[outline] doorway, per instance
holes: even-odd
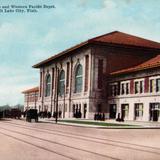
[[[110,104],[109,108],[110,106],[109,110],[110,108],[110,113],[109,111],[110,115],[110,119],[115,119],[116,118],[116,114],[117,106],[116,104]]]
[[[158,121],[159,117],[160,113],[159,115],[160,109],[160,103],[150,103],[150,112],[149,110],[150,114],[150,120],[153,121]]]
[[[87,104],[84,104],[84,117],[82,118],[86,118],[87,106]]]
[[[129,114],[129,104],[122,104],[121,107],[121,117],[124,119],[128,118]]]

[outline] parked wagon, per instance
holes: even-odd
[[[11,118],[15,118],[16,120],[16,118],[20,119],[21,115],[21,110],[20,110],[16,108],[12,109],[11,110]]]
[[[33,120],[34,118],[35,122],[38,122],[38,114],[37,109],[28,109],[30,110],[26,111],[26,121],[31,122],[32,118]]]
[[[7,118],[11,118],[11,110],[6,109],[5,111],[4,109],[4,117]]]

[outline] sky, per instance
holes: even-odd
[[[123,32],[160,42],[160,0],[44,0],[0,0],[0,10],[2,6],[13,5],[21,6],[28,5],[54,5],[56,8],[46,9],[41,9],[35,13],[8,13],[0,12],[0,105],[4,105],[9,104],[9,105],[22,104],[24,100],[22,92],[23,90],[34,87],[39,85],[39,69],[32,68],[33,65],[72,46],[94,37],[100,35],[117,30]]]

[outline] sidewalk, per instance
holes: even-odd
[[[83,119],[68,118],[64,119],[58,119],[58,124],[62,124],[67,125],[86,127],[101,128],[133,128],[131,129],[136,128],[134,129],[139,128],[137,129],[142,128],[155,128],[160,129],[160,122],[146,122],[134,121],[130,121],[118,122],[114,120],[97,121],[93,120],[85,119]],[[122,126],[104,126],[99,125],[83,124],[76,123],[64,122],[60,121],[63,120],[74,120],[79,122],[83,121],[82,122],[86,121],[84,122],[90,122],[105,123],[109,123],[121,125],[122,123]],[[39,119],[39,121],[51,123],[55,123],[55,119],[53,118],[47,119],[49,118],[45,118],[43,119]],[[130,126],[123,126],[124,125],[132,125]]]

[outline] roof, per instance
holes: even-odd
[[[88,40],[72,47],[59,53],[59,54],[53,56],[45,60],[38,63],[33,66],[34,68],[38,68],[51,61],[59,57],[77,49],[84,46],[88,44],[97,43],[95,42],[106,44],[122,45],[136,47],[140,47],[152,49],[160,49],[160,43],[149,40],[132,35],[117,31],[115,31],[93,38]]]
[[[47,63],[55,59],[68,53],[72,51],[85,45],[88,44],[88,41],[84,41],[86,42],[83,42],[66,50],[63,51],[53,56],[49,57],[49,58],[34,65],[33,68],[38,68]]]
[[[23,91],[22,93],[25,94],[25,93],[38,92],[39,91],[39,87],[33,87],[35,88],[31,88]]]
[[[130,68],[124,69],[117,71],[111,73],[111,75],[117,75],[126,73],[130,73],[143,70],[152,68],[159,67],[160,65],[160,55],[157,55],[157,56],[147,61],[145,61],[145,62],[138,65]]]

